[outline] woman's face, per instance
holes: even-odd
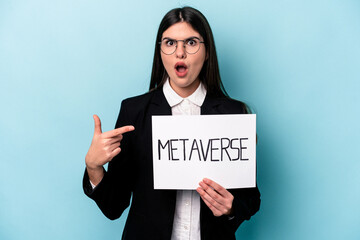
[[[190,54],[186,52],[184,46],[184,42],[178,41],[176,49],[174,53],[170,55],[166,55],[161,50],[161,56],[164,67],[169,76],[170,84],[174,91],[182,97],[186,97],[192,94],[198,87],[200,82],[199,78],[199,74],[206,59],[206,51],[204,43],[200,43],[200,49],[194,54]],[[203,39],[198,32],[194,30],[190,24],[185,22],[180,22],[173,25],[163,32],[161,40],[165,39],[182,40],[188,39],[192,37],[195,37],[203,41]]]

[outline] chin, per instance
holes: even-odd
[[[195,81],[196,80],[192,81],[185,79],[175,79],[177,80],[173,80],[172,83],[176,85],[178,87],[182,88],[186,88],[192,85]]]

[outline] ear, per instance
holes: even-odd
[[[207,61],[209,57],[209,52],[207,50],[206,55],[205,61]]]

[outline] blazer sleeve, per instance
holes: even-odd
[[[232,216],[227,219],[229,219],[228,223],[229,223],[231,228],[233,228],[236,232],[236,230],[244,220],[248,220],[259,210],[261,201],[260,198],[260,193],[257,187],[253,188],[249,188],[237,189],[228,190],[233,194],[234,197],[233,204],[233,212]]]
[[[132,164],[131,144],[132,138],[131,132],[124,134],[121,143],[121,152],[109,162],[107,172],[104,168],[104,176],[100,183],[93,189],[90,183],[87,171],[85,170],[83,181],[83,189],[85,194],[89,197],[94,200],[105,216],[112,220],[119,218],[123,212],[129,205],[131,196],[132,188],[133,167]],[[127,108],[124,100],[121,105],[120,111],[115,128],[117,128],[126,125],[133,125],[132,121],[129,120],[129,116],[127,114]]]

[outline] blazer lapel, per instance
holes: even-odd
[[[213,98],[208,95],[206,95],[206,97],[202,106],[201,107],[201,115],[217,114],[219,113],[218,108],[219,104],[220,106],[220,101],[217,99]]]
[[[154,90],[154,94],[152,100],[151,99],[152,109],[152,115],[170,115],[172,114],[170,105],[168,103],[161,88],[159,89]]]

